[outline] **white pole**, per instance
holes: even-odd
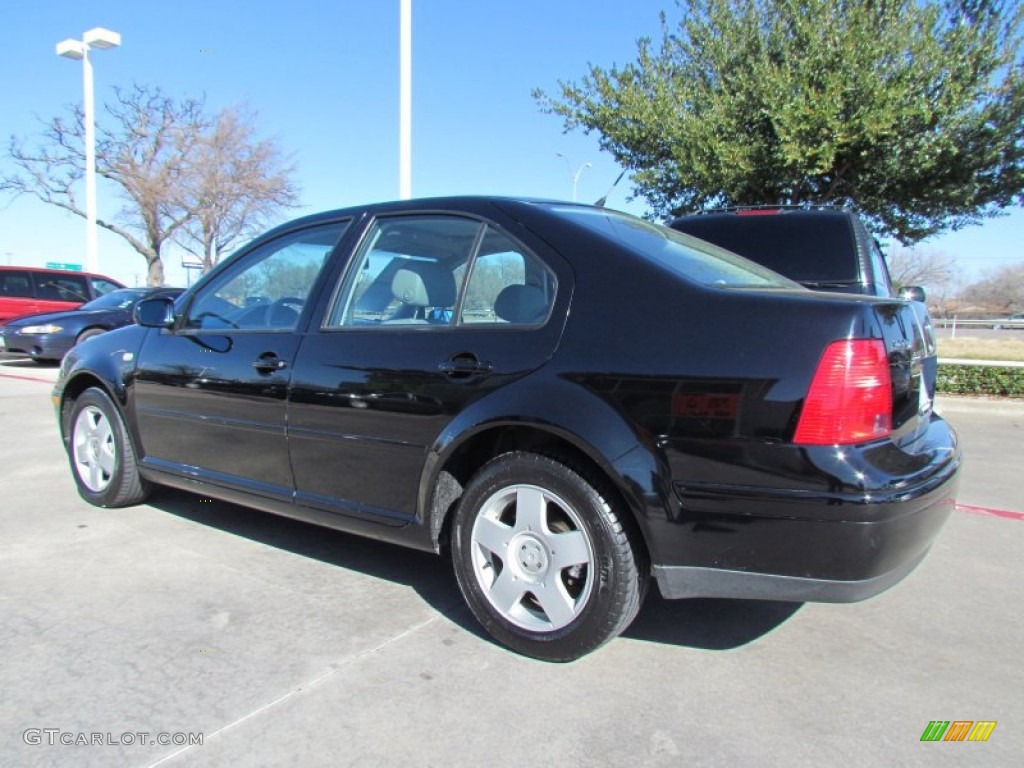
[[[400,39],[400,199],[407,199],[411,197],[411,147],[412,71],[412,0],[401,0]]]
[[[87,246],[87,272],[98,272],[98,237],[96,199],[95,121],[94,116],[94,97],[93,76],[89,44],[83,41],[83,90],[84,94],[85,164]]]

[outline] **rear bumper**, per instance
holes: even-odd
[[[954,509],[962,457],[954,434],[945,422],[937,418],[911,455],[891,443],[854,449],[795,449],[802,454],[803,472],[791,474],[789,488],[715,483],[673,482],[677,506],[672,522],[663,528],[657,552],[652,552],[653,569],[663,595],[668,598],[715,597],[800,601],[849,602],[870,598],[904,579],[923,559]],[[813,466],[820,474],[828,463],[842,465],[842,474],[834,468],[826,486],[809,487],[793,481]],[[796,468],[793,451],[776,445],[791,472]],[[766,467],[767,452],[760,454],[762,472]]]
[[[920,564],[926,555],[927,550],[916,558],[907,561],[891,571],[868,579],[844,581],[684,566],[656,566],[653,571],[661,593],[666,599],[699,598],[734,598],[796,602],[825,602],[840,603],[855,602],[875,596],[901,581]]]

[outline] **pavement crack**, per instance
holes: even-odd
[[[314,689],[340,671],[362,660],[378,653],[438,620],[441,615],[435,615],[414,625],[374,646],[349,656],[319,675],[295,687],[286,693],[262,705],[233,721],[204,736],[202,745],[187,745],[147,765],[146,768],[154,768],[169,762],[186,753],[204,745],[209,741],[237,726],[289,700]]]

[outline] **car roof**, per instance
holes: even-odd
[[[532,205],[542,204],[573,205],[585,205],[554,199],[507,196],[477,195],[458,195],[391,201],[382,201],[337,209],[327,210],[291,220],[268,232],[268,234],[317,223],[367,213],[413,211],[428,211],[432,209],[468,209],[498,203]]]
[[[11,265],[0,265],[0,271],[14,271],[38,273],[48,274],[71,275],[78,275],[92,277],[99,277],[124,287],[120,281],[103,274],[90,272],[58,269],[34,267]]]

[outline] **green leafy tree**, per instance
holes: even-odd
[[[1022,6],[1014,0],[678,0],[681,19],[673,28],[663,13],[661,46],[641,38],[636,61],[607,69],[593,65],[578,83],[560,81],[558,97],[534,91],[542,109],[562,117],[565,129],[598,133],[601,146],[632,172],[636,191],[659,217],[720,205],[827,203],[853,206],[868,217],[876,230],[907,243],[976,222],[1022,200],[1024,185],[1024,73],[1020,62]]]

